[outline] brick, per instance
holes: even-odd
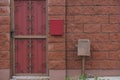
[[[119,32],[120,31],[119,24],[102,24],[102,32]]]
[[[0,69],[9,69],[10,67],[10,60],[0,60]]]
[[[100,67],[102,69],[120,69],[120,61],[116,60],[118,61],[112,60],[105,60],[107,61],[102,61]]]
[[[88,33],[82,33],[80,34],[68,34],[68,40],[71,41],[75,41],[79,39],[90,39],[92,41],[108,41],[109,39],[109,34],[99,33],[94,33],[88,34],[90,33],[86,34]]]
[[[81,67],[81,61],[77,60],[68,60],[67,63],[67,69],[80,69]]]
[[[120,1],[118,0],[93,0],[93,4],[95,5],[120,5],[119,2],[120,4]]]
[[[110,23],[120,23],[120,15],[111,15],[110,18]]]
[[[65,0],[48,0],[48,4],[51,5],[65,5]]]
[[[67,35],[68,39],[68,41],[78,41],[78,39],[89,39],[89,36],[87,34],[81,33],[82,34],[75,33],[77,34],[69,34]]]
[[[109,18],[107,15],[90,15],[92,16],[88,15],[78,15],[80,16],[76,15],[75,18],[75,22],[78,23],[108,23],[109,21],[108,17]],[[73,18],[73,20],[74,20],[74,19]]]
[[[76,0],[78,1],[73,0],[69,0],[68,3],[68,5],[90,5],[88,4],[92,5],[92,0]]]
[[[78,44],[77,41],[70,41],[68,42],[67,43],[67,50],[72,50],[70,51],[74,50],[77,50],[77,46],[76,45]]]
[[[101,30],[101,25],[99,24],[84,24],[84,32],[89,32],[87,33],[96,32],[100,32]]]
[[[86,61],[86,68],[91,70],[92,69],[119,69],[120,65],[120,62],[119,61],[105,60],[100,60],[102,61],[98,60],[95,61],[91,60],[93,61]]]
[[[120,14],[119,7],[120,9],[120,6],[110,6],[106,7],[104,6],[100,9],[104,9],[103,10],[101,14],[112,14],[110,15]]]
[[[110,51],[109,55],[109,59],[116,60],[120,60],[120,51]]]
[[[65,52],[48,52],[48,60],[56,60],[54,61],[59,60],[65,60]]]
[[[88,60],[92,60],[92,56],[90,52],[90,56],[88,56],[87,55],[86,60],[90,61]],[[79,55],[79,57],[80,57],[80,56]]]
[[[110,33],[110,40],[113,41],[120,41],[120,33]]]
[[[71,6],[69,7],[68,8],[68,14],[81,14],[79,15],[85,14],[89,14],[94,15],[92,14],[97,15],[95,14],[99,15],[97,14],[103,14],[101,15],[105,14],[109,15],[107,14],[120,14],[119,8],[120,8],[119,6]]]
[[[0,7],[0,15],[9,15],[10,13],[10,8],[8,7]]]
[[[67,60],[81,60],[81,56],[80,58],[77,54],[77,50],[75,51],[67,51]]]
[[[94,10],[95,5],[94,7],[92,6],[79,6],[81,7],[78,6],[74,7],[75,12],[74,10],[75,14],[96,14],[96,10],[95,12],[96,7]],[[76,11],[75,9],[76,7]]]
[[[0,16],[0,24],[6,24],[4,25],[10,24],[10,16]]]
[[[91,69],[100,69],[100,68],[101,64],[100,66],[101,61],[92,61]]]
[[[65,10],[64,6],[50,6],[48,9],[48,14],[55,14],[53,15],[58,14],[65,14]]]
[[[108,41],[109,39],[109,35],[108,34],[100,33],[101,34],[97,33],[92,33],[94,34],[85,34],[88,35],[89,39],[93,41]]]
[[[48,51],[64,51],[65,49],[65,43],[49,43],[48,47]]]
[[[75,16],[69,16],[68,14],[67,19],[67,24],[75,24],[76,23],[75,20]]]
[[[100,69],[100,65],[101,61],[97,60],[95,61],[86,61],[86,68],[89,69]]]
[[[8,51],[0,51],[0,60],[9,60],[10,58],[10,52]]]
[[[0,51],[9,51],[10,49],[10,43],[8,42],[0,42]]]
[[[64,60],[62,61],[49,61],[49,69],[54,69],[55,70],[60,69],[58,70],[65,69],[65,61]]]
[[[102,42],[97,43],[99,42],[92,42],[91,45],[91,50],[94,51],[101,51],[102,48],[101,43]]]
[[[108,52],[92,52],[92,59],[95,60],[104,60],[108,59]]]
[[[48,42],[52,42],[50,43],[55,42],[53,43],[57,42],[55,43],[60,42],[65,42],[65,36],[49,36],[48,41]]]
[[[50,20],[65,20],[65,16],[63,15],[59,15],[57,16],[53,15],[49,15],[48,18]]]
[[[116,51],[114,50],[119,50],[120,49],[120,45],[119,42],[103,42],[101,43],[102,45],[102,50],[110,51],[112,50]]]
[[[6,6],[10,5],[10,0],[0,0],[0,6]]]
[[[91,69],[92,65],[91,60],[86,60],[85,63],[85,69]]]
[[[10,25],[0,25],[0,33],[9,33],[10,31]]]
[[[75,10],[76,12],[75,7],[77,6],[68,6],[67,9],[67,15],[75,15]]]
[[[10,35],[5,33],[3,34],[2,32],[0,35],[0,42],[3,42],[10,41]]]
[[[120,4],[120,1],[118,0],[76,0],[78,1],[73,0],[69,0],[68,3],[68,5],[87,5],[91,6],[92,5],[97,6],[95,5],[99,6],[104,5],[120,5],[119,2]]]
[[[68,24],[67,28],[67,32],[70,33],[78,33],[83,32],[83,24],[75,25],[77,24]]]

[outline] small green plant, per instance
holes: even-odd
[[[99,80],[98,77],[94,77],[94,80]]]
[[[83,75],[79,76],[78,80],[87,80],[87,76],[86,75]],[[66,80],[74,80],[70,77],[67,77]]]
[[[72,78],[68,77],[67,76],[66,80],[72,80]]]
[[[78,79],[76,80],[89,80],[86,75],[80,75]],[[99,79],[98,77],[94,77],[94,79],[92,80],[111,80],[109,79]],[[68,77],[64,80],[74,80],[70,77]]]
[[[87,78],[87,76],[86,75],[82,75],[78,77],[80,78],[77,80],[86,80]]]

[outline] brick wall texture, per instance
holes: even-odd
[[[100,69],[113,70],[120,69],[120,0],[67,0],[67,22],[65,22],[65,0],[48,0],[48,20],[64,20],[64,33],[62,36],[51,36],[49,33],[48,40],[48,59],[49,69],[56,70],[61,70],[65,69],[66,65],[66,59],[65,54],[66,56],[66,49],[67,51],[67,68],[70,69],[81,69],[81,58],[77,56],[77,47],[76,47],[78,39],[90,39],[91,43],[91,53],[92,53],[91,57],[87,57],[86,62],[86,69],[91,70],[102,70]],[[10,0],[0,0],[0,69],[6,69],[10,68]],[[67,31],[65,31],[66,27]],[[67,48],[66,46],[67,43]]]
[[[64,27],[68,27],[67,28],[67,32],[64,31],[64,35],[62,36],[49,36],[49,68],[52,69],[65,69],[65,62],[66,64],[65,57],[65,50],[67,49],[67,69],[81,69],[81,58],[77,56],[77,47],[76,47],[78,39],[90,39],[91,43],[91,57],[88,57],[87,56],[85,66],[86,64],[86,69],[91,70],[104,70],[102,69],[111,70],[116,70],[120,69],[120,0],[67,0],[67,26],[65,24]],[[65,0],[49,0],[48,3],[49,20],[65,20]],[[67,48],[65,46],[65,41],[67,35]]]
[[[6,69],[10,68],[10,0],[0,0],[0,69]]]

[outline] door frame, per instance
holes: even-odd
[[[11,22],[10,33],[10,40],[11,38],[10,43],[10,48],[11,46],[10,51],[10,74],[11,78],[13,76],[48,76],[49,75],[48,64],[48,38],[49,34],[48,36],[49,30],[49,29],[48,25],[49,27],[48,22],[48,0],[45,0],[46,2],[46,74],[38,74],[40,73],[36,74],[15,74],[15,58],[14,45],[14,39],[16,38],[13,37],[14,33],[14,0],[10,0],[10,18]],[[41,1],[39,0],[37,0],[39,1]],[[42,1],[44,0],[41,0]]]

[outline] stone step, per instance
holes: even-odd
[[[13,76],[13,78],[9,80],[49,80],[49,77],[47,76]]]
[[[50,80],[48,79],[9,79],[12,80]]]

